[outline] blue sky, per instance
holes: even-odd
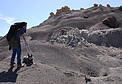
[[[3,36],[8,32],[10,25],[14,23],[15,22],[26,21],[28,24],[28,28],[33,27],[31,26],[35,26],[39,24],[48,18],[50,12],[54,12],[55,13],[57,8],[58,9],[61,8],[61,7],[66,5],[70,7],[72,9],[88,8],[92,6],[95,3],[104,5],[109,4],[112,6],[116,7],[122,5],[122,0],[1,0],[0,3],[0,36]]]

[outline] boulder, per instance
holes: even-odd
[[[58,15],[62,13],[62,10],[58,9],[57,10],[56,15]]]
[[[111,7],[110,4],[107,4],[107,7]]]
[[[80,10],[84,10],[84,8],[80,8]]]
[[[64,12],[69,12],[70,10],[71,9],[67,6],[62,7],[61,9],[57,9],[56,15],[62,14]]]
[[[94,7],[98,7],[98,4],[94,4]]]
[[[53,17],[54,16],[56,15],[52,12],[51,11],[49,18]]]
[[[55,16],[55,15],[52,11],[50,14],[50,17]]]
[[[63,6],[65,7],[62,7],[61,11],[62,9],[62,12],[66,12],[70,11],[70,8],[67,6]]]
[[[107,17],[102,21],[104,25],[105,25],[111,28],[118,28],[119,27],[119,23],[115,17],[114,16],[110,16],[108,17]]]
[[[120,5],[119,10],[122,11],[122,6],[121,7]]]

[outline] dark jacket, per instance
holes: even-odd
[[[16,33],[10,40],[8,43],[9,45],[9,50],[13,49],[14,48],[15,48],[20,45],[20,36],[26,31],[25,28],[20,28]]]

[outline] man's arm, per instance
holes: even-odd
[[[26,33],[26,28],[20,28],[20,29],[17,33],[18,38],[19,37],[23,34]]]

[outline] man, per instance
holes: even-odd
[[[8,31],[7,38],[9,46],[9,50],[13,49],[12,50],[12,55],[10,59],[10,67],[14,67],[15,62],[14,61],[17,53],[17,67],[23,67],[24,66],[21,62],[21,47],[20,38],[25,32],[26,34],[26,29],[27,23],[26,22],[22,22],[20,23],[16,23],[13,25],[11,27],[13,31],[12,30],[13,34],[12,32],[10,35]]]

